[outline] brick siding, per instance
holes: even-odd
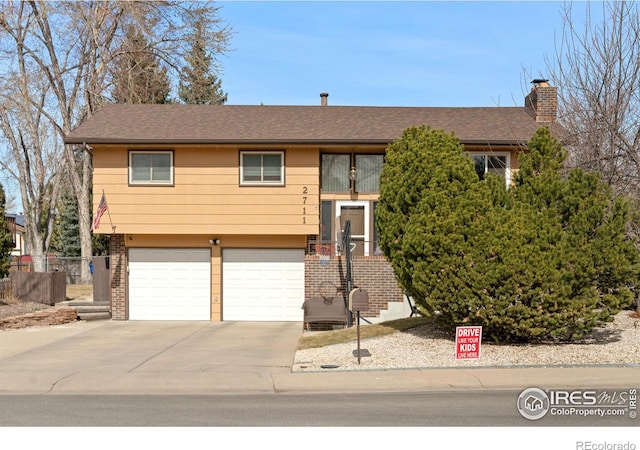
[[[112,234],[110,237],[110,252],[111,282],[111,314],[113,320],[127,320],[126,295],[126,265],[127,267],[124,234]]]
[[[367,291],[369,298],[369,310],[360,314],[365,317],[380,317],[380,311],[388,309],[388,304],[392,302],[404,302],[404,296],[397,284],[393,270],[386,258],[379,256],[354,256],[352,260],[353,282],[353,288],[361,288]],[[324,289],[334,287],[338,290],[337,296],[346,296],[346,260],[342,257],[333,257],[322,262],[319,255],[305,255],[305,298],[317,297],[322,296]]]
[[[530,115],[538,122],[555,122],[557,115],[557,88],[549,86],[537,86],[532,89],[525,99],[525,110]]]
[[[376,256],[360,257],[354,256],[352,260],[353,280],[353,288],[363,288],[369,293],[369,310],[361,314],[365,317],[379,317],[381,310],[387,310],[389,302],[404,302],[404,296],[397,284],[390,263],[383,257]],[[324,287],[334,287],[337,291],[336,296],[347,296],[346,275],[346,260],[342,257],[334,257],[322,262],[319,255],[305,255],[305,298],[322,296]],[[128,320],[126,300],[126,253],[123,234],[115,234],[110,237],[111,287],[111,312],[113,320]]]

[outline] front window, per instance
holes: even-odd
[[[343,193],[350,192],[351,188],[350,173],[352,168],[355,168],[355,192],[364,193],[375,193],[379,192],[379,180],[384,158],[383,154],[356,154],[353,159],[351,154],[322,154],[321,166],[322,180],[322,192],[329,193]]]
[[[322,154],[322,166],[321,170],[322,174],[322,191],[328,193],[349,192],[350,185],[349,176],[351,155],[347,154]]]
[[[332,244],[333,242],[332,230],[334,221],[334,216],[332,212],[332,201],[322,201],[321,204],[321,236],[320,234],[322,244]]]
[[[384,155],[359,155],[355,155],[356,181],[356,192],[363,193],[375,193],[379,192],[380,175],[384,159]]]
[[[510,174],[508,162],[508,155],[485,155],[475,154],[471,156],[474,162],[476,172],[480,180],[484,180],[487,174],[493,174],[501,176],[506,179],[507,185],[509,182],[509,178]]]
[[[129,180],[131,184],[173,184],[173,152],[169,151],[133,151],[129,153]]]
[[[284,156],[283,152],[241,152],[241,165],[240,169],[241,185],[248,185],[263,184],[280,185],[284,184],[284,163],[283,165]]]

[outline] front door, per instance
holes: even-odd
[[[369,202],[338,201],[336,204],[336,215],[340,225],[340,235],[342,236],[345,226],[347,220],[351,222],[351,232],[352,254],[358,256],[369,256],[369,244],[368,240],[369,232]]]

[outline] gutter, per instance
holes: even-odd
[[[226,139],[205,140],[191,139],[177,139],[173,140],[159,139],[118,139],[98,138],[94,139],[86,138],[64,138],[64,144],[81,144],[87,147],[91,145],[240,145],[268,145],[272,146],[283,145],[315,145],[319,146],[334,145],[348,146],[367,145],[375,145],[386,146],[398,138],[388,139],[293,139],[271,140],[249,139],[244,140]],[[476,145],[480,146],[497,145],[523,145],[523,140],[482,140],[472,139],[468,140],[460,139],[460,142],[465,145]]]

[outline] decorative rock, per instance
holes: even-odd
[[[41,310],[33,313],[0,319],[0,330],[5,329],[15,329],[24,328],[32,326],[43,326],[58,325],[78,321],[78,315],[74,309],[66,307],[55,307]]]

